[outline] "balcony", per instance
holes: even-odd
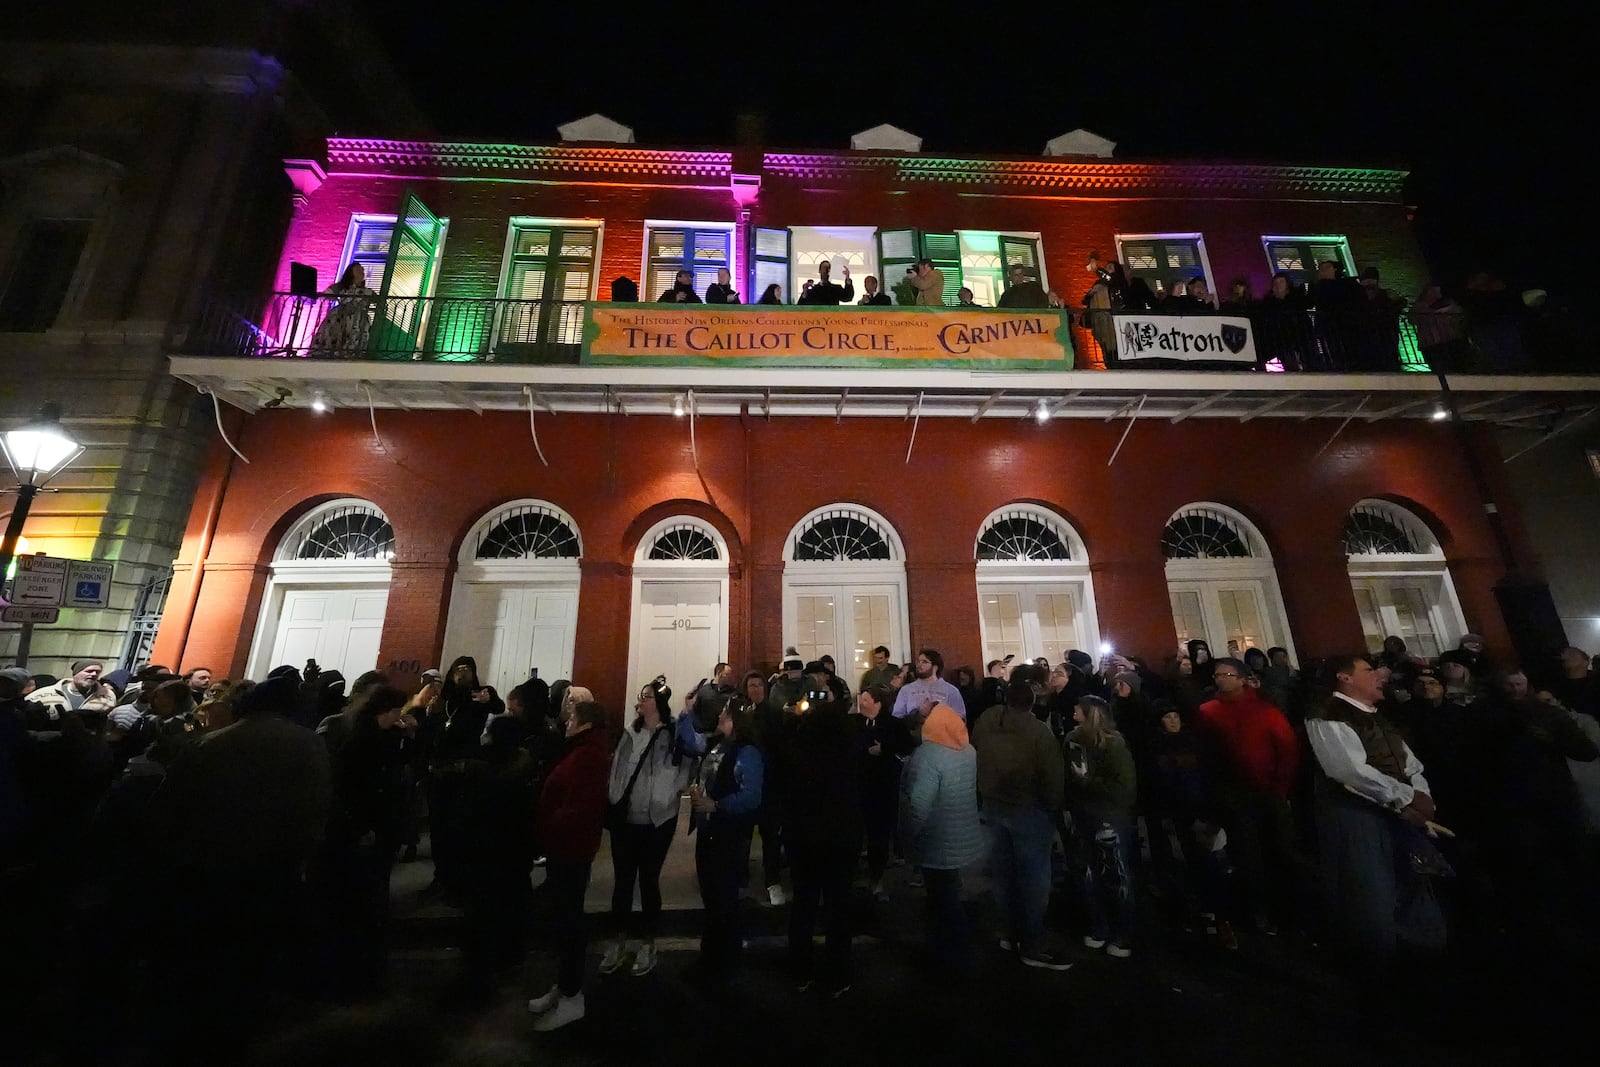
[[[258,322],[224,308],[210,307],[179,346],[185,356],[575,365],[579,364],[588,302],[447,297],[305,296],[273,294]],[[1260,305],[1249,314],[1256,362],[1202,363],[1212,369],[1365,374],[1411,371],[1525,373],[1534,353],[1516,324],[1472,322],[1462,311],[1381,313],[1342,318],[1311,310],[1272,312]],[[1073,309],[1073,369],[1170,369],[1183,360],[1128,359],[1123,312]],[[1224,313],[1190,313],[1168,316],[1200,327]],[[863,314],[894,314],[902,309],[855,308]]]
[[[577,363],[587,303],[445,297],[307,296],[279,293],[272,295],[258,324],[227,308],[210,307],[180,345],[184,354],[250,358],[284,358],[471,363]]]

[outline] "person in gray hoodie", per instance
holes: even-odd
[[[646,684],[638,694],[635,718],[619,740],[613,753],[610,777],[608,822],[614,878],[611,915],[616,935],[604,951],[599,973],[609,975],[631,961],[630,974],[641,977],[656,966],[655,938],[662,908],[660,876],[678,821],[681,797],[693,766],[676,745],[669,689],[661,678]],[[640,911],[634,914],[632,908],[635,883],[639,887]]]
[[[922,869],[927,891],[927,945],[935,960],[959,975],[969,973],[972,967],[969,924],[961,899],[960,869],[982,858],[984,847],[977,802],[977,751],[970,745],[965,724],[952,708],[940,704],[931,711],[921,728],[922,743],[910,753],[901,780],[901,805],[902,835],[909,860]]]

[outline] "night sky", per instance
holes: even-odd
[[[927,5],[635,5],[611,2],[528,6],[528,15],[486,14],[468,3],[420,5],[389,0],[364,4],[440,138],[551,143],[560,123],[597,111],[634,128],[641,146],[730,146],[740,113],[759,113],[770,148],[846,148],[850,134],[886,121],[923,136],[925,153],[1039,154],[1046,140],[1081,125],[1118,142],[1118,158],[1212,158],[1404,167],[1413,173],[1406,191],[1426,253],[1442,281],[1454,285],[1471,269],[1493,269],[1518,286],[1539,285],[1582,306],[1593,285],[1581,270],[1600,219],[1575,161],[1592,156],[1595,121],[1580,108],[1598,58],[1575,58],[1580,27],[1521,16],[1471,17],[1465,4],[1420,14],[1404,5],[1278,4],[1242,18],[1196,17],[1194,5],[1122,4],[1101,17],[1090,4],[1046,6],[973,4],[927,31]]]

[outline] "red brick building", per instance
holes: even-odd
[[[1114,256],[1155,290],[1199,276],[1213,294],[1242,278],[1260,295],[1276,270],[1308,278],[1316,260],[1382,268],[1384,285],[1409,297],[1427,281],[1394,171],[1206,163],[1133,163],[1101,157],[938,159],[905,149],[838,152],[664,151],[634,147],[597,117],[573,132],[589,142],[510,147],[332,139],[325,161],[291,161],[298,201],[273,297],[188,338],[173,373],[218,397],[220,421],[240,456],[218,439],[200,485],[154,659],[252,675],[312,656],[349,674],[377,665],[404,677],[460,654],[475,654],[493,684],[569,675],[616,705],[636,682],[664,671],[681,691],[721,660],[770,666],[786,644],[834,656],[852,677],[879,643],[900,662],[917,647],[939,647],[948,665],[1110,646],[1160,662],[1185,638],[1289,649],[1299,659],[1404,634],[1421,652],[1450,647],[1469,628],[1510,654],[1494,584],[1538,569],[1500,474],[1495,432],[1558,398],[1596,390],[1593,379],[1451,377],[1456,421],[1439,386],[1403,333],[1389,372],[1267,373],[1262,369],[1104,367],[1101,351],[1081,325],[1052,342],[1054,363],[883,357],[883,353],[726,352],[713,359],[647,343],[638,360],[595,358],[614,278],[637,279],[647,301],[688,268],[698,293],[725,267],[745,301],[776,283],[787,301],[822,261],[893,285],[918,257],[943,270],[948,305],[962,286],[992,305],[1015,264],[1077,306],[1091,251]],[[353,262],[364,264],[372,291],[357,351],[326,340],[339,299],[288,296],[304,263],[327,285]],[[874,309],[837,321],[919,323],[935,312]],[[975,310],[961,328],[1004,318]]]

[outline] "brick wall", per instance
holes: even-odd
[[[1483,631],[1500,653],[1510,648],[1490,588],[1504,568],[1448,428],[1430,422],[1353,423],[1324,454],[1315,456],[1334,427],[1325,422],[1140,421],[1113,466],[1105,465],[1125,424],[1088,421],[924,419],[909,464],[903,463],[910,427],[899,419],[702,418],[697,428],[699,470],[690,453],[685,419],[561,414],[540,427],[549,468],[539,464],[522,415],[395,411],[380,417],[384,446],[375,445],[365,412],[284,411],[255,414],[238,439],[252,463],[232,467],[184,660],[241,668],[256,626],[265,565],[287,526],[313,503],[343,494],[369,499],[384,510],[396,530],[394,579],[379,659],[439,661],[455,555],[472,524],[499,505],[524,496],[549,500],[574,516],[584,543],[575,675],[614,706],[621,700],[630,634],[630,563],[642,531],[659,518],[685,511],[714,521],[731,545],[730,660],[740,665],[770,663],[781,649],[783,548],[792,526],[813,508],[845,500],[880,512],[897,529],[907,551],[910,644],[939,646],[952,666],[980,659],[973,543],[987,514],[1009,502],[1036,501],[1066,517],[1083,537],[1091,565],[1102,635],[1124,652],[1162,658],[1174,641],[1159,536],[1168,516],[1188,503],[1210,500],[1236,508],[1255,522],[1272,550],[1295,642],[1302,658],[1360,646],[1361,632],[1339,542],[1346,512],[1363,497],[1389,497],[1425,516],[1441,539],[1469,627]],[[202,487],[180,560],[192,564],[219,463]],[[1524,561],[1529,558],[1508,499],[1500,496]],[[163,630],[157,655],[177,648],[184,635]],[[189,595],[187,568],[173,588],[174,604]]]

